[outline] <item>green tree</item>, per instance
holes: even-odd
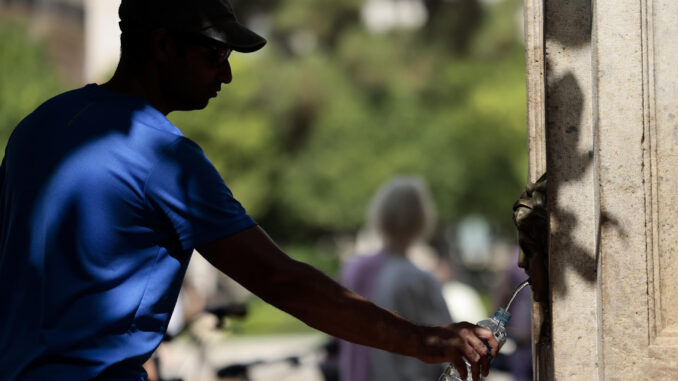
[[[15,127],[23,118],[40,104],[63,89],[48,61],[44,47],[41,43],[30,38],[24,25],[18,22],[3,19],[0,23],[0,144],[4,148],[11,133]]]
[[[525,178],[524,130],[525,118],[524,68],[523,51],[514,19],[504,20],[520,9],[517,1],[506,1],[485,10],[476,32],[468,36],[470,47],[465,55],[449,47],[449,37],[442,34],[431,40],[425,33],[396,30],[390,33],[374,34],[365,29],[357,18],[335,30],[332,44],[324,43],[323,30],[314,30],[321,41],[317,47],[303,54],[291,54],[286,45],[273,43],[256,55],[236,55],[232,58],[234,81],[212,105],[197,115],[193,113],[172,117],[186,132],[201,143],[248,210],[276,236],[288,239],[308,239],[319,234],[356,230],[364,221],[364,210],[374,190],[393,174],[414,173],[424,177],[430,183],[443,223],[452,223],[467,213],[480,213],[501,229],[510,227],[510,206]],[[278,3],[273,18],[279,24],[283,34],[315,23],[305,22],[310,15],[331,24],[336,12],[288,1]],[[299,12],[299,17],[284,16],[289,12]],[[346,5],[349,13],[355,10],[351,4]]]

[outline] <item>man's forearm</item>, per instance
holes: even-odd
[[[492,355],[496,356],[497,342],[490,331],[465,322],[437,327],[424,327],[413,324],[349,291],[321,272],[306,264],[294,260],[282,252],[260,227],[255,227],[199,247],[198,251],[217,268],[266,301],[300,319],[310,326],[342,339],[401,354],[416,357],[428,363],[453,362],[462,375],[466,373],[465,358],[470,362],[476,379],[481,365],[485,373],[489,365],[489,358],[484,340],[492,347]]]
[[[420,354],[422,333],[419,327],[391,312],[381,308],[364,298],[346,289],[323,273],[304,263],[292,261],[286,271],[280,272],[281,276],[274,278],[270,290],[259,295],[266,301],[298,318],[310,326],[332,335],[354,343],[368,345],[400,354],[414,356]]]
[[[199,252],[215,266],[265,301],[298,318],[310,326],[337,337],[353,342],[407,355],[421,355],[421,328],[390,312],[380,308],[364,298],[349,291],[320,271],[302,262],[297,261],[284,254],[262,229],[256,227],[198,248]]]

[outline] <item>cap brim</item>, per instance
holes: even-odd
[[[222,42],[230,46],[233,50],[244,53],[254,52],[262,48],[267,43],[266,39],[237,22],[228,22],[217,26],[213,26],[203,31],[203,34],[209,37]]]

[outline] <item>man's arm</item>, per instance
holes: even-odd
[[[486,375],[489,368],[489,359],[486,347],[481,340],[487,341],[492,349],[492,357],[497,355],[497,343],[490,331],[468,323],[461,323],[435,327],[417,326],[349,291],[317,269],[291,258],[281,251],[262,229],[257,226],[201,246],[196,249],[213,265],[270,304],[296,317],[312,327],[348,341],[418,358],[427,363],[452,362],[465,379],[466,369],[462,357],[466,358],[472,366],[473,379],[477,381],[480,370]]]

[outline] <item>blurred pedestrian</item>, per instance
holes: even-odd
[[[416,177],[396,177],[382,187],[376,194],[369,209],[368,222],[376,231],[381,239],[381,248],[370,255],[356,257],[346,265],[342,272],[341,280],[345,286],[371,300],[377,304],[421,325],[440,325],[452,322],[443,298],[440,285],[433,275],[416,267],[407,257],[408,250],[416,243],[426,239],[433,228],[435,214],[431,197],[424,183]],[[441,366],[428,364],[415,359],[342,341],[340,345],[340,373],[342,381],[377,381],[381,380],[398,381],[435,380],[443,370]]]

